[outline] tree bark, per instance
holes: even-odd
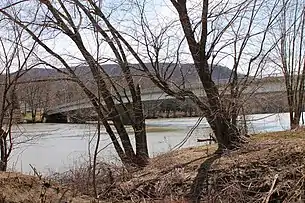
[[[134,104],[134,111],[135,127],[135,131],[136,151],[136,156],[138,161],[138,165],[143,167],[147,165],[149,156],[148,155],[147,139],[146,134],[145,117],[144,119],[143,108],[141,98],[141,94],[140,87],[141,86],[137,85],[136,90],[136,94],[137,100],[136,98],[137,103]]]
[[[7,159],[6,142],[6,137],[7,135],[5,131],[1,128],[0,129],[0,154],[1,152],[0,161],[0,171],[6,171],[7,167]]]
[[[241,141],[239,132],[237,128],[222,107],[218,89],[216,85],[212,79],[212,73],[210,72],[210,68],[208,64],[208,57],[209,57],[206,53],[207,32],[208,4],[208,0],[203,0],[202,17],[202,30],[200,42],[196,42],[194,34],[187,11],[186,1],[180,0],[177,1],[171,0],[179,15],[181,25],[188,43],[189,49],[193,58],[195,66],[202,85],[205,91],[209,108],[208,110],[205,105],[199,104],[200,109],[204,112],[208,122],[210,125],[214,133],[218,143],[220,152],[224,149],[233,149],[237,147]],[[193,102],[198,103],[198,100]]]

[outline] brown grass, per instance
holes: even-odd
[[[305,130],[301,130],[262,134],[251,137],[248,143],[243,145],[239,150],[227,152],[214,162],[208,172],[208,177],[203,183],[201,194],[201,202],[305,202]],[[110,202],[181,202],[188,202],[185,197],[190,191],[191,186],[200,165],[215,152],[216,146],[212,145],[177,150],[152,158],[149,165],[142,170],[133,173],[129,173],[121,167],[100,163],[98,167],[98,191],[100,200]],[[78,202],[91,201],[75,192],[76,191],[92,196],[92,186],[88,174],[90,170],[87,166],[83,166],[78,169],[52,177],[53,181],[48,188],[44,187],[46,182],[35,177],[12,173],[0,173],[0,198],[8,198],[12,202],[40,202],[42,193],[47,196],[46,200],[58,200],[62,197]],[[54,182],[58,182],[70,189],[70,191],[59,185]]]
[[[299,130],[294,132],[290,131],[255,135],[240,150],[225,153],[222,157],[214,162],[208,173],[208,179],[204,184],[204,189],[201,195],[202,202],[290,202],[305,201],[305,169],[304,165],[305,161],[305,134],[304,130]],[[126,200],[137,200],[170,202],[185,202],[185,195],[189,193],[190,188],[195,177],[200,164],[215,151],[216,147],[213,145],[203,147],[183,149],[165,154],[152,159],[150,164],[144,169],[133,174],[130,180],[121,182],[117,182],[110,196],[105,196],[105,198],[111,198],[114,196],[121,201]]]
[[[51,181],[41,180],[37,177],[25,175],[18,173],[0,172],[0,202],[21,203],[30,203],[37,202],[41,203],[58,202],[71,202],[75,203],[88,202],[92,202],[93,199],[81,195],[67,188],[63,187],[58,184]]]

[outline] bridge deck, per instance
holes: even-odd
[[[285,91],[285,87],[283,82],[279,80],[280,81],[272,81],[264,82],[263,84],[255,83],[254,83],[250,85],[244,90],[244,94],[253,93],[265,93],[280,92]],[[46,114],[49,115],[66,112],[82,109],[92,108],[93,106],[89,99],[85,99],[81,100],[65,104],[59,105],[47,111]],[[160,100],[173,99],[173,97],[168,95],[162,91],[158,88],[153,88],[151,89],[147,89],[144,91],[142,91],[141,97],[142,101],[155,101]],[[200,85],[194,85],[187,88],[192,89],[192,90],[196,95],[200,97],[204,97],[205,95],[204,91]],[[127,94],[128,98],[123,96],[123,102],[126,103],[130,100],[131,100],[131,96],[130,93]],[[220,91],[225,91],[223,87],[220,87]],[[117,105],[121,102],[115,101]],[[225,94],[229,94],[229,91],[226,91]]]

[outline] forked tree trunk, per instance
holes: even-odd
[[[221,117],[217,118],[213,119],[215,120],[209,120],[209,123],[214,133],[218,143],[218,151],[221,152],[224,150],[228,149],[229,150],[237,148],[240,145],[241,141],[240,133],[237,127],[229,120],[227,120]]]
[[[74,76],[77,82],[91,101],[101,119],[101,121],[105,127],[107,132],[110,136],[119,155],[123,163],[126,165],[138,166],[139,165],[143,166],[147,163],[148,155],[147,144],[142,142],[146,141],[144,118],[141,104],[140,95],[135,99],[135,90],[129,70],[122,61],[117,49],[111,40],[106,40],[111,48],[115,54],[124,73],[131,92],[133,97],[133,101],[136,108],[132,109],[136,118],[131,120],[135,123],[137,148],[140,152],[135,153],[128,134],[121,117],[120,112],[117,107],[111,93],[108,88],[108,85],[106,81],[107,78],[111,80],[105,72],[99,63],[88,50],[84,44],[81,34],[76,29],[72,18],[62,1],[59,1],[67,18],[63,18],[59,10],[56,9],[51,2],[44,2],[44,3],[52,13],[58,24],[65,33],[76,45],[86,61],[90,69],[96,83],[99,88],[99,93],[102,99],[105,103],[105,107],[99,102],[97,102],[97,97],[78,79],[73,70],[60,56],[51,50],[31,31],[27,27],[26,29],[37,42],[51,54],[60,60],[65,67],[66,67],[70,74]],[[84,7],[81,3],[77,2],[77,4],[85,13],[92,22],[97,31],[101,33],[105,39],[110,38],[107,34],[98,24],[94,19],[88,9]],[[104,113],[107,114],[108,118],[113,121],[114,126],[122,143],[122,148],[120,145],[113,131],[109,125],[105,116]],[[16,22],[23,27],[25,26],[19,22]]]
[[[300,5],[298,1],[295,2],[291,1],[283,1],[283,10],[280,22],[281,37],[280,42],[280,48],[281,66],[284,77],[287,94],[287,98],[289,110],[290,118],[290,125],[291,129],[295,129],[299,127],[302,111],[304,96],[305,65],[304,54],[304,42],[305,20],[305,15],[303,9]]]
[[[206,52],[206,47],[208,35],[208,0],[203,0],[202,17],[201,24],[202,26],[201,37],[199,42],[196,41],[192,26],[190,20],[187,10],[186,1],[180,0],[177,1],[171,0],[179,15],[181,25],[183,29],[195,66],[203,88],[205,91],[208,103],[209,104],[199,104],[200,109],[204,112],[205,116],[213,131],[218,142],[220,152],[221,151],[226,148],[231,149],[235,148],[240,142],[240,134],[237,127],[231,119],[228,114],[224,109],[221,102],[219,92],[217,86],[212,79],[212,74],[208,62],[209,57]]]
[[[148,152],[146,136],[145,123],[145,118],[144,116],[139,86],[135,86],[131,72],[127,62],[127,59],[124,52],[120,42],[113,30],[110,26],[109,29],[113,36],[117,46],[110,40],[107,34],[98,24],[94,18],[90,13],[83,5],[78,2],[78,4],[85,13],[100,34],[106,38],[104,39],[109,39],[108,44],[117,58],[132,97],[132,113],[126,112],[130,118],[135,133],[136,147],[136,153],[132,148],[128,135],[121,119],[118,111],[113,101],[113,98],[104,92],[107,92],[106,88],[103,88],[101,96],[103,97],[107,107],[111,112],[113,122],[121,139],[126,154],[132,162],[138,166],[145,166],[148,162]],[[77,35],[74,40],[77,45],[89,64],[91,64],[94,59],[87,52],[81,43],[80,45],[81,37]],[[102,77],[96,82],[101,84],[104,83]],[[93,74],[97,71],[90,67]],[[118,98],[122,98],[119,94]],[[101,68],[98,64],[96,65]],[[72,40],[74,38],[71,36]],[[123,107],[125,105],[122,103]],[[91,65],[94,67],[94,64]],[[112,86],[115,88],[115,85]],[[126,144],[125,146],[124,141]]]

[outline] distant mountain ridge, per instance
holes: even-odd
[[[182,64],[176,67],[174,65],[164,64],[160,71],[162,75],[168,76],[172,73],[170,80],[176,83],[180,83],[183,79],[187,83],[199,83],[199,78],[195,68],[193,64]],[[38,68],[34,68],[26,72],[22,79],[23,80],[33,80],[46,78],[50,78],[63,77],[63,74],[59,73],[57,70],[53,69]],[[212,74],[212,78],[217,84],[217,81],[221,81],[225,82],[230,78],[232,70],[226,67],[222,66],[214,66]],[[136,68],[131,68],[133,74],[138,82],[145,86],[152,85],[152,81],[145,79],[143,82],[143,78],[147,77],[144,73],[139,70],[139,64],[132,64],[130,65]],[[116,64],[104,64],[102,66],[105,72],[109,74],[112,77],[116,77],[121,78],[122,74],[121,68]],[[80,79],[85,81],[94,79],[88,66],[79,66],[75,68],[75,72],[80,78]],[[147,64],[148,67],[153,73],[154,71],[153,67],[149,64]],[[167,75],[165,69],[168,65]],[[65,69],[61,69],[59,70],[66,71]]]
[[[24,103],[31,101],[39,97],[38,101],[42,101],[47,104],[48,107],[81,100],[87,96],[77,84],[69,80],[57,80],[67,77],[55,69],[35,68],[25,72],[24,75],[20,78],[19,82],[21,82],[17,89],[17,95]],[[179,86],[182,85],[182,81],[185,81],[186,86],[200,83],[199,77],[193,64],[181,64],[175,69],[175,65],[163,64],[164,66],[160,67],[162,76],[172,76],[168,80],[169,84],[174,83]],[[126,81],[119,66],[115,64],[104,64],[102,66],[104,71],[112,77],[113,81],[117,86],[118,91],[122,91],[122,89],[127,87]],[[156,88],[156,85],[148,78],[146,74],[139,70],[139,64],[131,64],[134,68],[131,69],[135,83],[140,85],[142,90],[147,90],[151,88]],[[79,66],[74,68],[75,72],[84,83],[88,89],[94,92],[98,91],[97,90],[96,84],[93,80],[93,76],[88,66]],[[228,81],[231,75],[231,71],[229,68],[221,66],[217,66],[213,69],[212,78],[217,83],[224,83]],[[148,68],[154,73],[153,67],[147,64]],[[31,83],[31,81],[36,81],[38,80],[42,82],[36,83]],[[107,79],[108,88],[112,88]],[[60,71],[66,72],[66,69],[60,69]],[[165,67],[169,67],[167,72]],[[47,79],[57,79],[55,80],[49,80]]]

